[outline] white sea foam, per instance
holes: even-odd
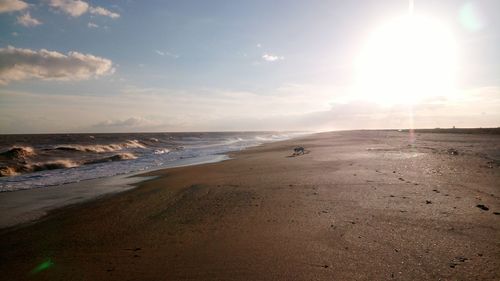
[[[171,150],[167,149],[156,149],[153,153],[158,155],[159,154],[164,154],[169,152]]]
[[[102,145],[104,144],[88,145],[59,145],[54,148],[60,150],[74,151],[87,152],[99,153],[112,152],[129,148],[138,148],[145,149],[146,145],[137,140],[127,140],[126,142],[118,144],[108,144]]]
[[[32,172],[48,170],[67,168],[71,168],[79,166],[80,165],[76,162],[68,159],[59,159],[57,160],[44,162],[40,162],[28,164],[23,167],[28,171]]]
[[[117,161],[130,160],[137,159],[137,158],[134,154],[130,153],[121,153],[108,157],[106,157],[88,161],[83,164],[93,164],[110,162]]]

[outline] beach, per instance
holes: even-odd
[[[500,280],[500,134],[462,133],[402,132],[388,131],[350,131],[321,133],[294,139],[266,144],[229,154],[231,159],[221,162],[159,170],[145,174],[146,179],[135,188],[116,194],[54,210],[38,221],[0,230],[0,270],[4,280],[354,280]],[[292,155],[295,146],[304,146],[305,154]]]

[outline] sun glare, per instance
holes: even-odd
[[[361,53],[357,62],[357,78],[356,89],[358,98],[388,105],[395,104],[414,104],[423,100],[453,95],[454,81],[456,66],[456,47],[452,34],[440,22],[427,18],[412,16],[407,16],[389,22],[375,30],[369,39]]]

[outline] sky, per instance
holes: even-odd
[[[257,0],[197,1],[111,0],[107,1],[67,0],[0,0],[0,134],[25,133],[206,131],[319,130],[460,127],[500,127],[500,16],[500,0],[436,0],[266,1]]]

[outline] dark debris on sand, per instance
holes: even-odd
[[[458,265],[462,263],[463,263],[468,260],[468,258],[460,256],[458,256],[454,258],[449,264],[450,268],[454,268]]]
[[[482,210],[487,211],[490,209],[485,205],[481,204],[479,204],[475,206]]]

